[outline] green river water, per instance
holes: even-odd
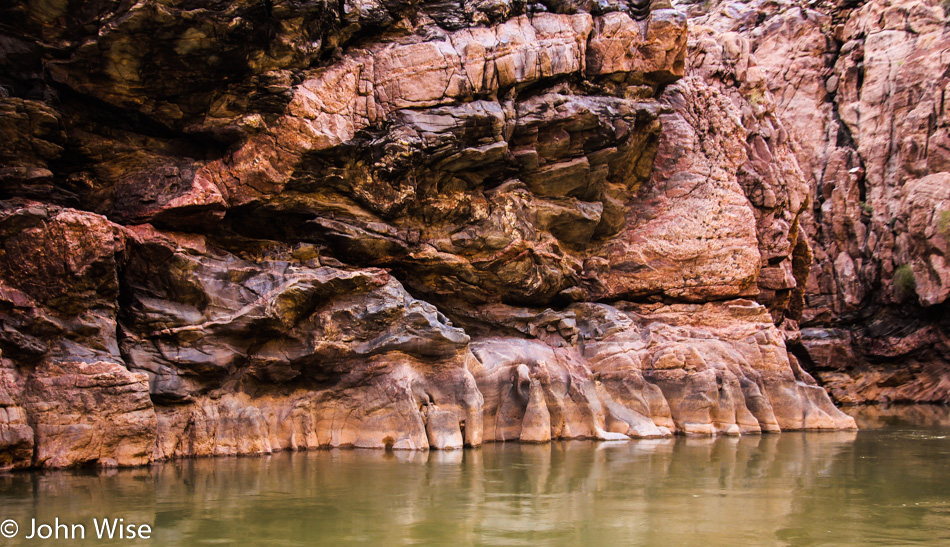
[[[792,433],[734,438],[686,438],[608,443],[558,442],[548,445],[490,444],[475,450],[423,453],[345,450],[277,454],[272,456],[186,460],[127,470],[0,473],[0,520],[16,522],[16,537],[0,540],[3,545],[342,545],[359,543],[378,545],[950,545],[950,409],[913,407],[884,410],[863,410],[858,415],[861,432]],[[151,539],[96,539],[102,519],[123,519],[120,525],[149,526]],[[58,538],[40,539],[54,530],[58,518]],[[3,522],[0,531],[12,533],[12,526]],[[86,541],[75,540],[82,527]]]

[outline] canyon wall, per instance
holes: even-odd
[[[950,119],[945,108],[950,50],[946,1],[822,1],[818,2],[730,2],[682,5],[693,15],[692,24],[707,27],[735,42],[763,73],[769,95],[786,126],[810,190],[810,202],[801,222],[811,246],[810,267],[800,321],[801,345],[792,348],[840,403],[950,402],[950,317],[946,298],[950,292],[950,266],[946,261],[950,236]]]
[[[76,5],[54,2],[1,3],[0,150],[0,468],[137,465],[168,458],[343,446],[401,449],[449,449],[495,441],[582,438],[609,440],[682,434],[731,434],[855,427],[805,369],[813,366],[833,392],[857,392],[843,364],[870,362],[857,339],[876,323],[852,313],[881,298],[880,313],[910,313],[926,332],[880,317],[904,345],[944,331],[912,306],[941,309],[944,284],[924,280],[947,241],[925,226],[934,205],[949,206],[936,172],[913,178],[920,190],[894,205],[909,229],[893,240],[894,257],[913,257],[914,296],[881,296],[882,258],[865,249],[875,220],[844,186],[871,188],[870,167],[856,138],[829,148],[803,131],[826,133],[848,122],[826,95],[798,111],[780,94],[775,63],[757,61],[765,17],[744,22],[725,5],[675,6],[663,1],[365,1],[103,2]],[[827,202],[859,214],[837,241],[825,232]],[[881,200],[906,195],[888,168],[879,168]],[[754,13],[791,14],[793,10],[771,2]],[[802,64],[802,77],[823,78],[825,68]],[[834,352],[853,351],[846,363]]]

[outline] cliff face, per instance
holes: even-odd
[[[950,144],[945,99],[948,76],[945,70],[950,48],[947,31],[947,2],[890,0],[865,2],[812,2],[807,8],[791,2],[718,3],[689,6],[695,26],[706,26],[740,43],[762,70],[770,94],[794,144],[796,157],[811,190],[811,202],[801,221],[813,252],[801,320],[802,347],[797,350],[839,402],[950,402],[950,317],[946,301],[950,290],[950,268],[946,261],[950,236]]]
[[[840,294],[803,291],[822,280],[826,262],[805,237],[830,248],[813,216],[815,182],[799,136],[777,116],[788,104],[774,99],[774,73],[751,62],[749,37],[688,24],[685,13],[661,2],[349,2],[195,2],[149,0],[137,3],[3,3],[0,162],[0,467],[142,464],[164,458],[326,447],[454,448],[499,440],[596,439],[853,427],[785,346],[803,343],[815,361],[817,335],[799,339],[797,319],[818,322],[845,317],[837,307],[824,320],[816,299]],[[947,242],[921,228],[906,251],[920,258]],[[932,201],[948,197],[927,190],[907,202],[909,223]]]

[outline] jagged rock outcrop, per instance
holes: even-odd
[[[135,465],[166,458],[341,446],[448,449],[506,440],[597,439],[855,427],[788,352],[785,340],[795,340],[810,252],[801,230],[808,192],[793,146],[741,38],[700,29],[687,38],[686,15],[661,2],[445,2],[234,3],[199,6],[154,0],[67,10],[64,3],[2,5],[0,12],[19,25],[3,35],[0,161],[0,466]],[[923,229],[915,241],[924,250],[946,244]],[[928,205],[914,201],[907,214],[917,219]]]
[[[32,202],[6,202],[0,212],[0,236],[2,240],[0,293],[3,349],[0,388],[6,416],[0,449],[4,465],[18,467],[29,465],[59,467],[89,463],[105,465],[142,464],[151,461],[156,434],[156,416],[150,397],[147,376],[129,369],[119,354],[116,332],[116,300],[118,296],[117,255],[125,249],[121,228],[99,215]]]
[[[944,64],[948,53],[946,5],[936,1],[875,0],[863,2],[814,2],[806,6],[791,2],[722,2],[690,5],[691,21],[734,36],[748,52],[744,56],[759,67],[767,81],[768,96],[775,101],[777,114],[783,121],[809,186],[809,206],[800,222],[812,247],[811,269],[804,291],[802,347],[796,350],[840,402],[950,402],[947,298],[946,225],[950,179],[946,179],[947,162]]]

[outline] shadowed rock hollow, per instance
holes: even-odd
[[[683,434],[732,434],[854,427],[785,347],[797,337],[811,252],[801,227],[811,201],[793,142],[766,93],[767,75],[743,58],[744,43],[711,31],[688,31],[686,14],[663,2],[293,2],[200,3],[148,0],[131,5],[106,1],[76,9],[64,2],[0,4],[3,17],[0,145],[0,467],[142,464],[166,458],[340,446],[449,449],[495,441],[543,442],[558,438],[618,439]]]

